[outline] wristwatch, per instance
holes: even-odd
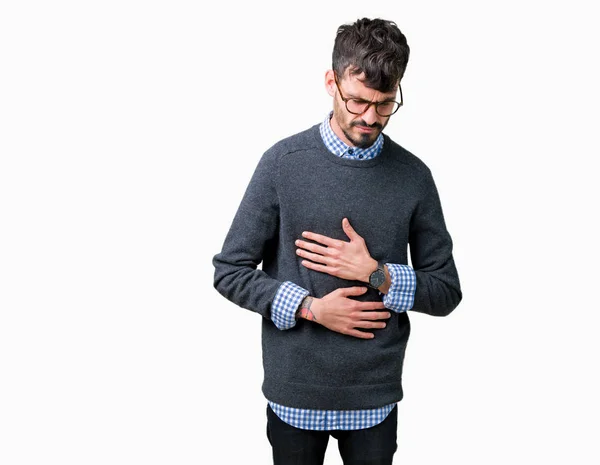
[[[372,272],[369,278],[369,282],[368,283],[371,288],[377,289],[384,283],[386,278],[384,268],[382,264],[378,262],[378,266],[376,270]]]

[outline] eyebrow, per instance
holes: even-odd
[[[355,95],[351,93],[347,93],[347,98],[350,98],[360,100],[367,102],[371,102],[371,101]],[[375,102],[377,103],[382,103],[386,102],[395,101],[398,91],[398,89],[396,89],[396,93],[394,97],[390,97],[386,99],[378,101]]]

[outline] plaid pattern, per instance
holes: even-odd
[[[416,289],[416,274],[413,268],[407,265],[387,263],[387,267],[390,274],[391,284],[387,294],[384,295],[383,302],[386,308],[398,312],[402,312],[411,309],[414,303],[414,296]]]
[[[320,126],[320,133],[323,140],[328,149],[334,154],[344,158],[366,160],[374,158],[381,153],[383,146],[384,139],[382,133],[380,133],[375,142],[369,147],[365,149],[355,147],[351,147],[345,144],[333,131],[330,124],[330,120],[334,112],[330,112]]]
[[[269,402],[270,407],[276,414],[280,418],[285,422],[297,428],[322,431],[329,430],[353,430],[369,428],[383,422],[396,404],[393,403],[380,408],[360,410],[342,410],[338,411],[330,410],[308,410],[293,408],[282,406],[273,402]]]
[[[271,318],[278,329],[283,330],[289,329],[295,326],[296,322],[295,314],[299,307],[302,301],[309,293],[308,291],[290,281],[285,281],[279,288],[274,299],[271,310]]]
[[[297,428],[312,430],[352,430],[370,428],[382,422],[388,415],[396,404],[392,403],[378,408],[357,410],[323,410],[292,408],[269,401],[270,407],[281,420]],[[416,286],[416,278],[414,270],[406,265],[393,264],[387,263],[392,283],[388,292],[384,297],[383,301],[386,308],[398,312],[409,310],[413,305]],[[295,313],[304,298],[310,293],[301,287],[289,281],[285,281],[278,289],[271,308],[271,319],[278,328],[282,330],[293,328],[296,324]],[[332,131],[330,124],[330,119],[333,113],[331,111],[320,126],[320,133],[327,148],[333,153],[341,157],[365,160],[374,158],[380,154],[383,147],[383,137],[381,133],[370,147],[363,149],[348,146]]]

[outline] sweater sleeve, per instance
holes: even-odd
[[[450,235],[447,231],[437,188],[429,169],[427,169],[425,179],[423,194],[414,211],[410,222],[409,241],[412,264],[416,274],[416,288],[413,306],[411,310],[436,316],[445,316],[451,313],[457,306],[462,298],[459,279],[452,253],[453,243]]]
[[[215,268],[214,279],[214,288],[226,298],[241,307],[258,313],[271,320],[271,305],[282,282],[270,276],[262,270],[257,269],[269,247],[273,247],[273,243],[276,239],[279,223],[279,203],[276,185],[278,167],[275,153],[267,151],[260,160],[248,185],[224,242],[221,252],[214,256],[212,262]]]

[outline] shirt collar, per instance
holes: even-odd
[[[366,160],[374,158],[380,154],[383,146],[384,138],[381,132],[374,143],[369,147],[364,149],[362,148],[348,146],[335,134],[331,127],[330,120],[334,112],[330,111],[320,126],[320,132],[322,139],[329,151],[338,156],[344,158]]]

